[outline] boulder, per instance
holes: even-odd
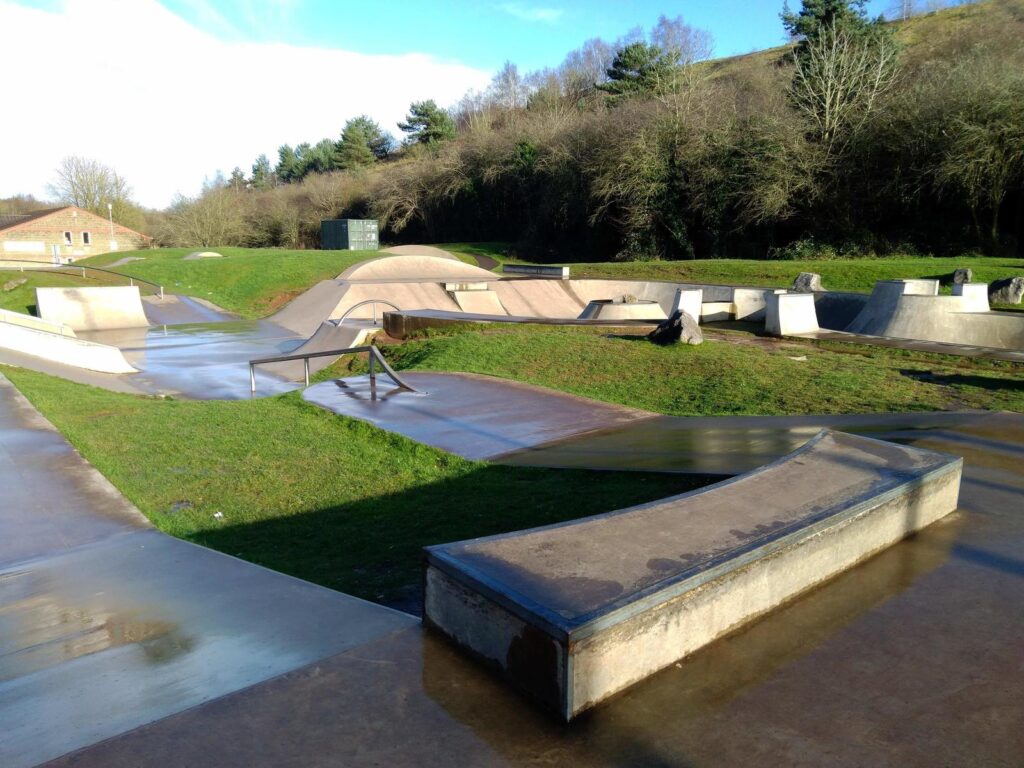
[[[952,284],[967,284],[972,282],[973,274],[972,270],[969,268],[958,268],[953,272],[952,279]]]
[[[800,272],[793,282],[792,286],[792,290],[797,293],[812,293],[816,291],[824,291],[825,289],[822,284],[820,275],[816,273],[804,272]]]
[[[647,337],[652,342],[662,345],[666,345],[682,341],[688,344],[695,345],[703,343],[703,336],[697,320],[689,314],[678,309],[667,319],[659,324]]]
[[[1018,276],[994,281],[988,287],[989,303],[1020,304],[1024,295],[1024,277]]]
[[[8,292],[13,290],[26,283],[28,279],[26,278],[20,278],[22,279],[17,279],[6,282],[3,286],[3,291]]]

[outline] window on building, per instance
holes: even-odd
[[[88,232],[82,232],[82,243],[86,246],[91,245],[91,234]]]
[[[69,246],[73,244],[72,236],[72,232],[68,231],[63,232],[64,240],[64,245]]]

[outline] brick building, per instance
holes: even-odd
[[[0,214],[0,258],[64,263],[88,256],[119,250],[133,250],[148,247],[152,238],[77,207],[69,206],[23,214]]]

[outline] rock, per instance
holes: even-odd
[[[800,272],[793,282],[792,286],[792,290],[797,293],[809,293],[826,290],[822,285],[820,275],[816,273],[804,272]]]
[[[695,345],[703,343],[703,336],[698,321],[689,314],[678,309],[672,316],[660,323],[647,337],[652,342],[663,345],[684,341],[688,344]]]
[[[631,304],[636,304],[640,300],[635,295],[631,294],[625,294],[620,297],[614,300],[613,299],[614,303]]]
[[[20,278],[22,279],[17,279],[6,282],[3,286],[3,292],[9,292],[26,283],[28,279],[26,278]]]
[[[1020,304],[1024,295],[1024,277],[1018,276],[994,281],[990,283],[988,291],[990,303],[997,303]]]
[[[971,282],[974,274],[970,268],[958,268],[953,273],[952,280],[953,284],[966,284]]]

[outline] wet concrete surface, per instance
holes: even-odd
[[[942,423],[905,418],[899,442],[962,454],[966,461],[960,511],[602,705],[566,727],[554,722],[434,634],[412,627],[55,761],[54,766],[198,766],[459,765],[718,766],[1019,766],[1024,758],[1024,659],[1020,643],[1024,629],[1024,415],[967,415]],[[785,425],[766,423],[758,433]]]
[[[0,767],[31,766],[414,625],[416,618],[320,587],[167,536],[152,529],[144,517],[81,458],[5,379],[0,378],[0,639]]]
[[[267,321],[235,320],[228,321],[87,332],[79,333],[80,338],[119,347],[129,362],[141,372],[124,377],[137,389],[150,393],[179,395],[194,399],[242,399],[250,397],[249,359],[287,354],[301,344],[305,339],[290,331]],[[257,392],[263,396],[294,390],[298,385],[265,371],[257,370]]]
[[[493,459],[503,454],[574,435],[578,435],[615,425],[629,424],[651,418],[651,414],[633,409],[587,400],[551,390],[495,378],[468,374],[442,374],[419,372],[401,372],[402,378],[418,392],[400,390],[384,375],[379,376],[376,387],[372,387],[367,375],[319,383],[305,390],[302,396],[308,401],[339,414],[353,417],[470,459]]]

